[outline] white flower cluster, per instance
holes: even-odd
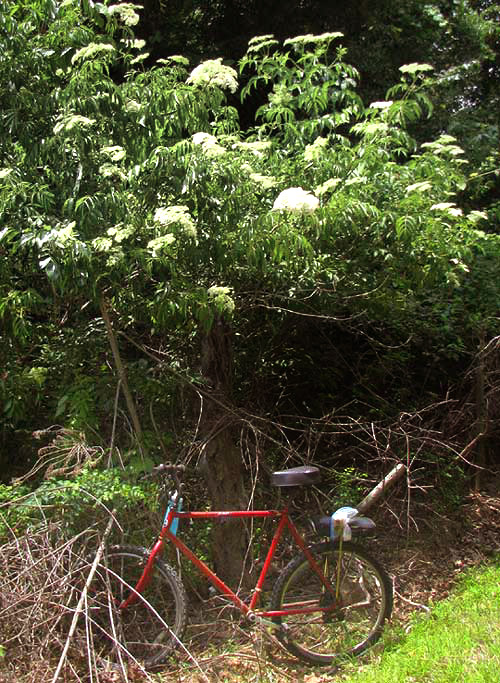
[[[274,39],[274,34],[265,34],[267,35],[257,36],[253,37],[248,43],[248,53],[253,52],[258,52],[267,47],[271,47],[277,45],[278,41]]]
[[[110,178],[123,181],[126,180],[126,176],[124,172],[120,168],[114,164],[110,163],[103,163],[99,168],[99,173],[102,177],[106,178]]]
[[[421,193],[427,192],[432,189],[432,184],[428,181],[420,181],[410,185],[406,189],[406,194],[413,192],[423,192]]]
[[[13,169],[11,168],[0,168],[0,179],[3,179],[7,177],[12,173]]]
[[[265,48],[273,47],[279,44],[277,40],[273,39],[270,39],[257,44],[249,46],[247,51],[248,53],[253,52],[259,52]]]
[[[139,21],[139,15],[134,11],[137,9],[141,9],[140,5],[135,5],[131,3],[123,3],[115,5],[110,5],[107,9],[107,13],[110,15],[117,14],[122,22],[127,26],[131,27],[137,25]]]
[[[250,152],[257,157],[262,158],[264,155],[264,153],[270,150],[272,146],[272,141],[255,140],[257,141],[239,141],[235,143],[233,147],[241,150]]]
[[[288,39],[284,41],[284,46],[290,45],[295,46],[301,45],[308,44],[320,43],[343,37],[344,34],[340,32],[328,32],[316,35],[312,34],[307,34],[294,37]]]
[[[174,235],[170,234],[164,235],[149,241],[147,245],[147,249],[151,252],[152,256],[156,258],[163,250],[175,241]]]
[[[107,233],[114,242],[120,243],[132,236],[134,233],[134,228],[131,226],[124,226],[120,223],[108,229]]]
[[[337,185],[341,182],[341,178],[330,178],[320,185],[316,187],[314,191],[317,196],[321,196],[335,189]]]
[[[450,135],[442,134],[436,141],[423,143],[420,147],[428,149],[435,154],[448,154],[455,157],[464,154],[464,150],[457,145],[457,139]],[[461,163],[466,163],[462,161]]]
[[[215,305],[218,311],[227,315],[232,315],[235,308],[235,302],[231,295],[231,288],[224,286],[213,286],[207,289],[207,294],[210,302]]]
[[[249,46],[258,44],[260,43],[268,40],[274,38],[274,34],[264,34],[266,35],[261,35],[252,37],[248,42]]]
[[[136,58],[131,59],[130,64],[133,65],[140,63],[144,61],[149,57],[150,53],[148,52],[144,52],[135,57]]]
[[[432,65],[425,63],[412,63],[403,65],[398,69],[403,73],[407,73],[412,75],[416,73],[431,71],[435,69]]]
[[[112,146],[106,146],[101,149],[101,153],[112,161],[117,162],[122,160],[126,157],[126,152],[124,148],[118,145],[114,145]]]
[[[370,108],[382,110],[388,109],[393,103],[391,99],[386,101],[375,101],[370,104],[369,107]]]
[[[187,83],[202,87],[213,86],[219,87],[223,90],[228,90],[232,93],[236,92],[238,88],[237,73],[233,68],[222,64],[222,58],[208,60],[196,67],[191,73],[187,80]]]
[[[145,47],[146,43],[146,41],[141,39],[126,39],[122,42],[124,42],[126,46],[132,49],[141,49]]]
[[[320,159],[328,145],[328,139],[323,137],[318,136],[313,143],[305,147],[304,156],[305,161],[311,162]]]
[[[163,207],[159,207],[155,212],[154,217],[154,221],[165,227],[173,225],[177,226],[182,233],[187,237],[195,239],[197,235],[196,227],[187,206],[181,205],[173,205],[175,206]]]
[[[139,102],[135,100],[131,99],[128,99],[125,104],[125,111],[128,113],[136,113],[140,111],[141,110],[141,106]]]
[[[282,191],[275,200],[272,210],[288,212],[298,214],[311,214],[319,207],[319,199],[309,192],[300,187],[293,187]]]
[[[275,186],[278,182],[276,178],[272,176],[259,174],[260,173],[250,173],[249,178],[254,182],[262,186],[263,189],[269,189]]]
[[[226,152],[225,148],[218,144],[217,138],[209,133],[203,132],[199,132],[192,135],[192,140],[193,144],[201,146],[204,153],[208,156],[214,157],[222,155]]]
[[[456,207],[456,203],[446,202],[441,202],[443,203],[438,203],[431,206],[430,209],[433,210],[442,211],[452,216],[456,217],[461,216],[463,212],[460,208]]]
[[[74,64],[79,61],[82,61],[93,58],[94,56],[108,54],[116,51],[115,50],[114,46],[110,44],[100,43],[91,43],[84,47],[83,47],[76,51],[71,60],[72,64]]]
[[[99,237],[93,239],[91,243],[95,251],[100,252],[109,252],[113,247],[113,240],[109,238],[103,237]]]
[[[164,64],[168,65],[172,63],[178,64],[182,66],[189,66],[189,59],[181,55],[171,55],[166,58],[161,58],[157,60],[157,63]]]
[[[268,96],[269,101],[273,106],[280,107],[286,107],[293,99],[292,95],[284,83],[273,84],[273,90]]]

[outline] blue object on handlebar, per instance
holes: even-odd
[[[164,519],[163,526],[166,527],[168,518],[171,510],[175,508],[179,513],[182,509],[183,498],[180,498],[177,504],[171,499],[167,507]],[[169,530],[172,535],[176,536],[178,530],[179,522],[179,518],[174,518]]]

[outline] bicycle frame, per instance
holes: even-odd
[[[293,614],[301,614],[331,611],[337,607],[336,589],[326,577],[314,559],[305,542],[289,516],[288,507],[278,510],[186,512],[179,510],[183,502],[175,494],[170,498],[160,536],[152,548],[142,575],[130,596],[119,605],[122,610],[138,600],[139,596],[149,583],[155,559],[162,551],[165,540],[169,541],[221,592],[225,595],[248,617],[270,618]],[[198,520],[223,519],[268,518],[279,520],[259,577],[248,604],[242,601],[230,587],[222,580],[176,536],[178,521],[189,519]],[[277,548],[285,529],[289,531],[298,547],[302,550],[310,565],[321,581],[326,592],[331,593],[333,600],[329,606],[310,605],[299,603],[288,609],[254,612],[260,597],[263,585]]]

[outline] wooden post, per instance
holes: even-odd
[[[402,477],[403,474],[407,471],[407,467],[403,464],[399,463],[378,483],[356,507],[360,513],[364,513],[378,501],[382,497],[386,490]]]

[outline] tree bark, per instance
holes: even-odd
[[[219,318],[215,322],[209,332],[203,336],[201,366],[207,392],[205,398],[200,424],[200,432],[204,441],[203,465],[202,469],[213,510],[232,510],[245,509],[247,502],[244,484],[244,469],[240,450],[237,445],[237,438],[234,420],[229,407],[231,402],[232,368],[232,337],[230,325]],[[216,573],[233,589],[245,582],[244,562],[248,544],[246,529],[241,520],[225,519],[221,522],[215,521],[213,533],[212,558]]]

